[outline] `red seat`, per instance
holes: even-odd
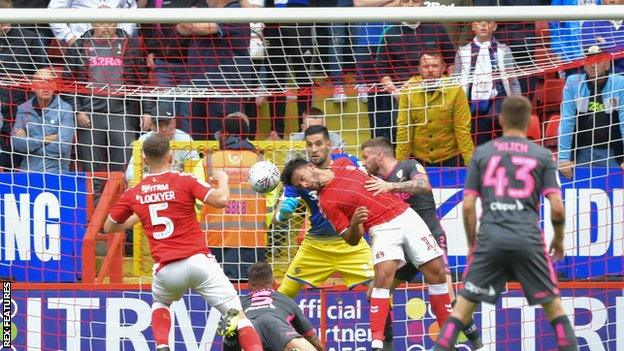
[[[560,115],[552,115],[549,120],[545,123],[545,127],[544,146],[552,150],[552,151],[556,151],[558,143],[558,131],[560,120]]]
[[[536,142],[539,143],[541,142],[542,136],[541,128],[538,116],[534,114],[531,117],[529,125],[527,132],[527,138]]]
[[[543,87],[544,93],[544,111],[545,115],[552,112],[559,113],[561,103],[563,99],[563,90],[565,83],[565,79],[546,79]]]

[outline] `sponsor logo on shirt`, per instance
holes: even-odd
[[[122,66],[122,61],[120,58],[112,57],[90,57],[89,60],[89,66],[94,67],[103,67],[116,66],[114,67]]]
[[[491,203],[490,206],[490,210],[495,211],[523,211],[525,208],[523,204],[518,200],[516,198],[515,203],[505,203],[496,201]]]

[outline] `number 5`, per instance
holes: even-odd
[[[158,211],[168,209],[168,203],[157,203],[148,205],[150,215],[150,219],[153,226],[160,225],[164,225],[165,229],[162,231],[153,231],[153,238],[157,240],[165,239],[169,237],[173,234],[174,230],[174,226],[173,222],[169,217],[159,216]]]

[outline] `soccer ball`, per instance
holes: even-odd
[[[262,193],[266,193],[275,189],[279,183],[280,177],[280,173],[277,167],[272,163],[268,161],[261,161],[254,164],[250,169],[248,175],[248,181],[255,192]]]

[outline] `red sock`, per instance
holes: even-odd
[[[445,283],[443,284],[429,285],[428,287],[429,297],[432,309],[435,315],[439,326],[441,327],[449,317],[452,307],[447,285]]]
[[[385,329],[386,321],[390,308],[389,290],[387,289],[373,288],[370,301],[370,327],[373,340],[385,340]]]
[[[168,341],[171,325],[171,321],[169,309],[164,307],[160,307],[153,310],[151,319],[152,329],[155,341],[157,346],[164,345],[168,345]]]
[[[239,343],[242,349],[246,351],[263,351],[262,343],[260,338],[253,326],[249,320],[245,318],[239,321],[238,326],[238,330],[237,334]]]

